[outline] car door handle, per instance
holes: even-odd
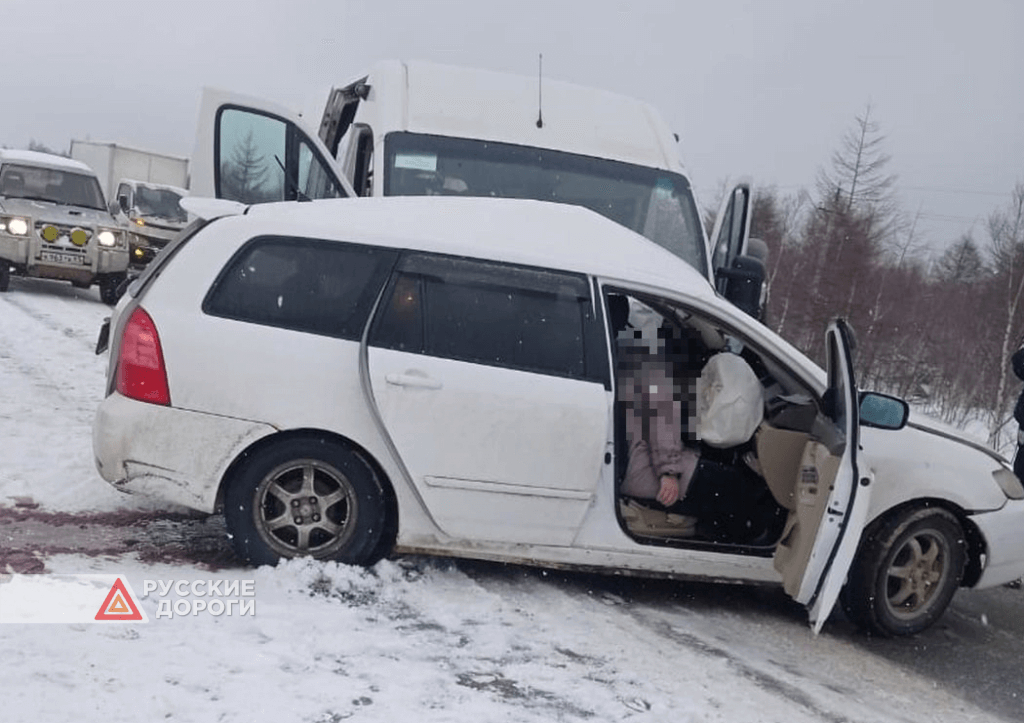
[[[405,387],[412,387],[437,390],[442,388],[441,382],[425,375],[412,373],[404,373],[402,374],[386,374],[385,379],[388,384]]]

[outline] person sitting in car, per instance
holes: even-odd
[[[617,337],[617,400],[627,456],[619,492],[627,498],[654,501],[684,519],[680,524],[697,524],[697,531],[703,537],[722,542],[751,543],[764,534],[770,521],[760,510],[769,494],[764,481],[744,464],[725,461],[714,449],[701,450],[694,435],[696,398],[685,375],[701,368],[709,349],[700,350],[683,338],[682,331],[667,323],[657,324],[658,313],[641,304],[637,316],[652,316],[654,320],[630,325],[630,303],[628,297],[613,295],[608,298],[610,320]],[[656,343],[650,343],[650,328],[656,328]]]

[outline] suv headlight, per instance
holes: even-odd
[[[100,228],[97,234],[97,240],[100,245],[106,247],[123,247],[125,244],[123,231],[119,229]]]
[[[23,217],[9,216],[0,217],[0,232],[5,231],[11,235],[22,236],[27,235],[31,225],[29,219]]]

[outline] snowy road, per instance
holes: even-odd
[[[92,465],[89,426],[103,387],[105,358],[92,355],[96,332],[107,311],[95,292],[47,282],[14,279],[8,294],[0,295],[0,567],[16,571],[125,574],[138,594],[146,579],[255,579],[256,616],[155,619],[159,603],[153,595],[140,600],[151,622],[137,625],[0,625],[0,690],[7,720],[299,720],[549,721],[562,720],[852,722],[995,721],[1024,719],[1024,592],[1004,588],[978,593],[961,591],[940,624],[915,639],[890,641],[866,639],[835,615],[818,638],[809,634],[804,613],[777,589],[678,583],[568,574],[479,563],[413,558],[385,561],[369,572],[332,564],[301,562],[251,571],[238,565],[224,539],[221,519],[154,510],[154,504],[115,493],[97,477]]]

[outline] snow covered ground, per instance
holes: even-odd
[[[0,719],[7,721],[306,721],[620,721],[900,722],[1001,720],[937,688],[935,683],[828,632],[812,637],[801,613],[779,605],[776,591],[733,587],[741,603],[707,591],[727,588],[625,580],[609,584],[584,576],[418,557],[385,560],[369,570],[303,560],[255,570],[234,566],[213,570],[198,564],[149,564],[129,554],[49,555],[41,561],[49,573],[116,573],[128,578],[150,622],[107,625],[0,625]],[[0,507],[57,512],[148,510],[160,505],[116,493],[97,476],[92,461],[89,424],[103,390],[106,358],[92,354],[97,330],[107,312],[95,290],[81,291],[64,284],[13,278],[10,293],[0,295]],[[141,597],[147,580],[255,580],[255,615],[161,617],[159,592]],[[0,549],[5,543],[5,526],[20,523],[7,518],[0,527]],[[764,612],[755,604],[760,598],[773,604]]]

